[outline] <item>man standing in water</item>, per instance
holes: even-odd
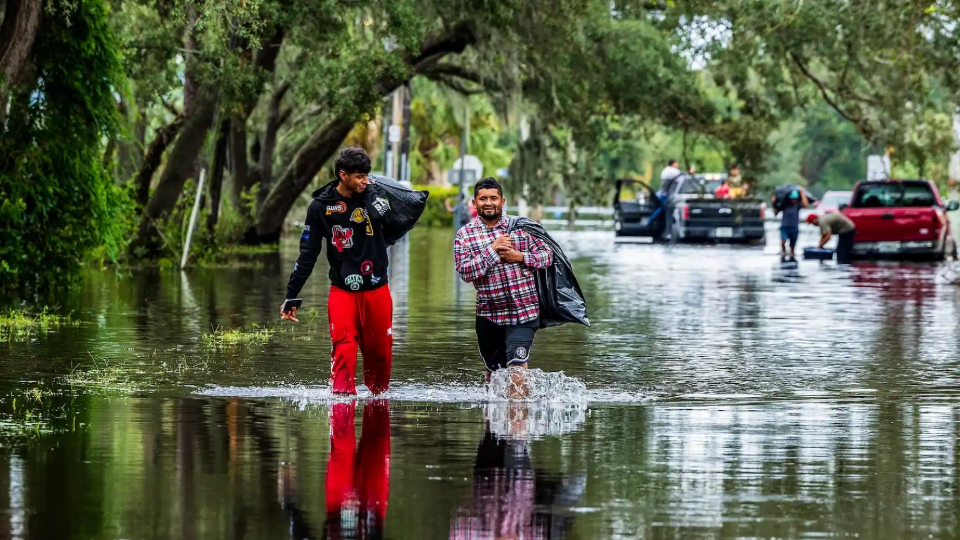
[[[808,200],[803,190],[798,188],[790,192],[784,205],[782,211],[780,230],[781,234],[781,257],[782,261],[796,262],[795,255],[795,249],[799,235],[799,226],[800,222],[799,217],[801,209],[806,208],[808,204]],[[789,241],[789,256],[788,258],[786,246]]]
[[[332,344],[331,363],[331,381],[334,394],[356,395],[356,368],[358,345],[363,354],[364,382],[374,394],[384,393],[388,388],[392,365],[392,299],[387,283],[388,255],[380,221],[390,209],[389,201],[368,191],[371,163],[368,155],[360,148],[342,149],[335,163],[335,180],[313,193],[300,242],[300,254],[287,286],[287,299],[296,299],[306,280],[310,276],[325,239],[331,285],[328,301],[328,314]],[[281,306],[281,318],[297,322],[297,307],[287,312]]]
[[[477,291],[476,310],[476,330],[480,355],[488,370],[487,381],[491,371],[512,366],[526,367],[536,331],[539,327],[539,303],[534,272],[551,264],[554,254],[543,242],[521,230],[509,232],[509,220],[503,209],[505,204],[501,185],[491,176],[478,181],[474,189],[475,200],[478,216],[456,233],[454,245],[456,270],[463,280],[473,284]]]

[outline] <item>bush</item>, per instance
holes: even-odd
[[[418,223],[423,226],[436,227],[453,227],[453,214],[446,208],[445,201],[449,202],[451,209],[457,204],[457,187],[429,186],[415,186],[416,189],[428,191],[430,195],[424,212]]]
[[[114,183],[103,161],[103,138],[115,130],[116,106],[114,91],[123,77],[118,45],[109,22],[109,4],[100,0],[76,3],[77,8],[46,16],[31,57],[38,82],[36,86],[15,86],[11,94],[6,129],[0,132],[0,289],[65,285],[74,282],[81,264],[99,247],[105,257],[116,261],[123,240],[125,211],[129,208],[129,198]]]

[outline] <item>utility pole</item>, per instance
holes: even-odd
[[[391,113],[391,105],[393,100],[391,95],[386,101],[384,105],[382,116],[383,156],[383,174],[388,177],[390,176],[390,172],[392,157],[390,151],[389,132]]]
[[[400,165],[399,180],[411,181],[410,176],[409,149],[410,151],[410,111],[412,96],[412,87],[408,82],[402,89],[403,93],[402,122],[402,134],[400,146]]]

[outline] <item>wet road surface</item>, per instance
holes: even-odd
[[[691,538],[953,538],[960,534],[957,461],[960,288],[938,283],[936,265],[857,264],[848,268],[804,261],[793,269],[779,265],[773,241],[766,248],[617,245],[607,232],[556,232],[574,263],[589,304],[592,328],[568,326],[539,332],[532,356],[545,397],[531,403],[508,403],[490,396],[483,386],[473,327],[473,287],[459,282],[452,269],[451,231],[415,230],[409,241],[393,249],[390,280],[395,304],[394,384],[384,400],[373,400],[363,388],[358,402],[334,399],[325,388],[330,350],[324,306],[328,283],[321,263],[303,292],[305,317],[300,325],[280,324],[276,315],[294,255],[291,250],[241,267],[190,271],[144,270],[125,278],[94,272],[63,306],[84,324],[0,347],[0,538]],[[232,347],[203,340],[212,328],[249,330],[254,323],[272,332],[264,342]],[[816,242],[806,231],[800,245]]]

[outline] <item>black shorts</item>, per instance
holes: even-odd
[[[480,355],[488,370],[492,371],[514,365],[527,364],[536,331],[539,327],[539,318],[515,325],[501,326],[483,317],[477,316],[476,321],[476,330]]]

